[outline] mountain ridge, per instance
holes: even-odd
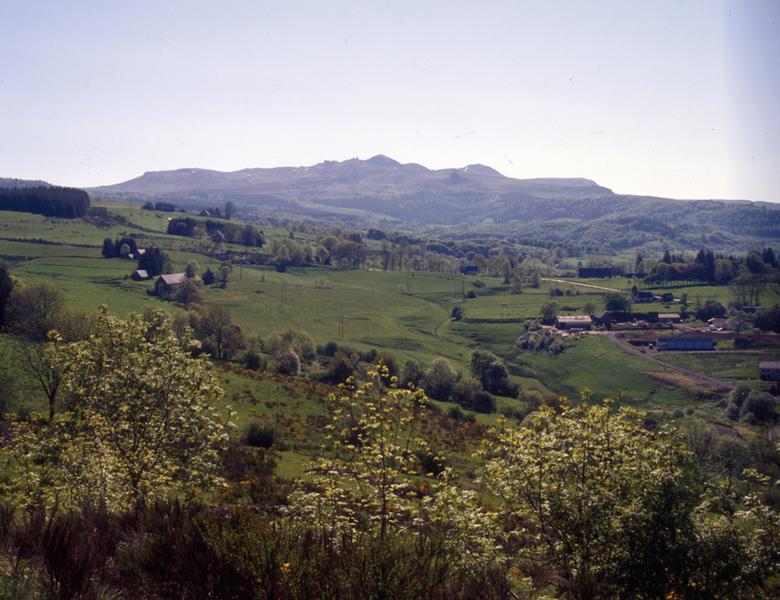
[[[342,161],[323,161],[313,165],[296,167],[248,168],[228,172],[198,168],[184,168],[162,171],[148,171],[138,177],[112,185],[86,188],[94,195],[177,200],[183,204],[198,205],[230,200],[258,208],[297,205],[305,212],[304,207],[314,205],[331,210],[366,210],[398,219],[430,223],[483,220],[475,209],[495,207],[505,199],[512,201],[551,198],[576,199],[610,197],[613,191],[587,178],[547,178],[519,179],[508,177],[489,166],[477,163],[455,168],[431,169],[416,163],[402,163],[379,153],[365,160],[353,158]]]
[[[736,200],[680,200],[648,196],[619,194],[585,177],[517,179],[505,176],[491,167],[477,163],[456,168],[430,169],[415,163],[401,163],[381,153],[365,160],[354,158],[296,167],[248,168],[230,172],[193,168],[147,172],[136,178],[112,185],[87,189],[92,195],[140,200],[164,200],[191,209],[214,207],[231,200],[248,214],[254,211],[320,220],[329,219],[357,226],[376,226],[410,230],[423,229],[500,232],[532,239],[543,245],[588,239],[591,246],[603,242],[615,249],[658,243],[694,248],[707,244],[722,248],[743,246],[760,238],[769,241],[780,239],[780,205]]]

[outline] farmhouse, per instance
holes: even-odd
[[[759,371],[760,379],[766,381],[780,381],[780,361],[763,361],[759,363]]]
[[[646,291],[637,291],[633,296],[633,303],[650,303],[655,302],[656,298],[652,292]]]
[[[619,311],[607,311],[605,310],[593,316],[593,322],[599,325],[608,327],[615,323],[624,323],[632,321],[632,313]]]
[[[131,276],[133,280],[138,281],[144,281],[150,279],[147,271],[142,269],[134,271]]]
[[[172,294],[176,287],[184,281],[186,277],[186,273],[177,273],[173,274],[165,274],[160,276],[155,283],[155,294],[162,298],[167,298]]]
[[[659,336],[657,340],[657,348],[660,352],[665,350],[670,351],[678,350],[683,351],[713,351],[715,343],[711,336]]]
[[[658,322],[663,323],[679,323],[681,320],[681,315],[678,313],[658,313]]]
[[[578,267],[578,278],[611,278],[614,273],[612,267]]]
[[[565,330],[590,330],[592,326],[592,320],[590,316],[584,315],[578,315],[576,316],[560,316],[556,317],[555,324],[558,329]]]

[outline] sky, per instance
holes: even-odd
[[[381,154],[437,169],[485,163],[512,177],[587,177],[617,192],[683,198],[747,199],[780,202],[780,0],[634,1],[425,1],[224,1],[0,0],[0,175],[83,187],[117,183],[154,170],[196,167],[230,171],[250,167],[295,166]]]

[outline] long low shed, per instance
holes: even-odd
[[[660,351],[672,351],[676,350],[687,351],[709,351],[714,350],[715,342],[714,338],[707,336],[659,336],[657,340],[657,349]]]
[[[780,381],[780,361],[761,361],[759,364],[759,371],[760,379],[766,381]]]

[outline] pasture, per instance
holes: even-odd
[[[513,381],[525,388],[575,397],[584,387],[649,410],[702,404],[688,391],[662,384],[655,376],[665,368],[625,353],[606,339],[586,335],[558,356],[519,350],[513,343],[521,332],[522,320],[539,318],[542,306],[554,300],[561,315],[601,310],[605,291],[577,283],[615,289],[630,287],[630,279],[574,279],[567,282],[545,281],[537,288],[527,285],[515,296],[501,278],[460,276],[455,274],[364,270],[343,270],[327,267],[290,268],[283,274],[271,267],[235,265],[225,288],[214,285],[202,288],[204,303],[225,306],[245,333],[266,339],[272,332],[290,328],[306,331],[320,344],[333,340],[363,350],[372,348],[393,353],[401,362],[412,357],[425,365],[440,357],[448,360],[457,371],[468,373],[471,352],[477,347],[493,351],[506,361]],[[173,302],[165,302],[149,294],[154,281],[136,282],[128,278],[137,263],[123,259],[104,259],[99,255],[102,239],[135,233],[139,238],[167,249],[174,271],[181,271],[190,259],[197,261],[201,271],[209,267],[215,272],[220,263],[198,252],[200,241],[164,234],[169,214],[123,205],[110,205],[117,221],[107,227],[83,219],[65,220],[0,211],[0,256],[14,265],[13,274],[27,282],[48,281],[64,290],[69,305],[91,311],[103,303],[120,316],[155,305],[172,313],[185,310]],[[228,398],[237,410],[240,428],[255,420],[277,420],[281,414],[306,421],[322,411],[311,395],[296,393],[282,385],[226,371],[222,375]],[[679,357],[680,363],[702,372],[721,371],[724,378],[747,378],[754,356],[748,353],[733,364],[725,358]],[[677,295],[687,290],[692,303],[696,296],[728,301],[728,287],[703,286],[672,291]],[[642,310],[679,310],[679,303],[643,305]],[[453,322],[450,311],[457,305],[464,310],[464,319]],[[520,407],[517,400],[498,398],[499,407]],[[289,237],[288,230],[267,228],[266,235]],[[311,235],[294,233],[298,241],[312,241]],[[479,415],[479,421],[494,422],[494,417]],[[776,296],[767,295],[766,303],[778,301]]]

